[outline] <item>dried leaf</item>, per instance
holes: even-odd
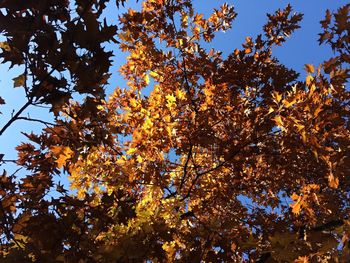
[[[14,78],[13,77],[14,84],[14,88],[19,87],[21,87],[25,85],[26,78],[25,74],[22,74],[18,76]]]

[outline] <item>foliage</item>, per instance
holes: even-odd
[[[303,15],[292,12],[291,5],[270,15],[261,35],[255,38],[247,37],[242,47],[225,58],[216,49],[206,50],[202,43],[212,41],[216,32],[229,29],[236,16],[233,7],[224,4],[207,18],[196,12],[190,0],[148,0],[142,2],[142,11],[130,10],[120,17],[120,30],[98,21],[107,1],[75,1],[76,16],[71,15],[72,2],[49,0],[45,1],[1,1],[0,26],[8,40],[1,44],[3,62],[25,65],[25,73],[14,80],[14,86],[24,86],[29,104],[49,104],[57,117],[53,125],[48,125],[40,135],[26,134],[30,142],[19,145],[17,164],[29,171],[24,178],[4,172],[0,178],[1,253],[3,262],[141,262],[237,262],[248,260],[255,262],[292,262],[343,261],[349,258],[349,189],[350,153],[349,92],[345,87],[349,77],[349,4],[333,14],[328,11],[323,22],[319,42],[329,44],[335,55],[316,68],[311,64],[304,65],[307,76],[303,81],[298,73],[280,63],[272,54],[273,45],[281,45],[297,27]],[[105,101],[103,88],[108,79],[111,53],[104,51],[102,44],[116,37],[121,50],[129,53],[127,61],[119,70],[127,82],[127,88],[118,87]],[[53,181],[54,177],[68,173],[73,193]],[[73,91],[87,95],[83,102],[70,100]],[[22,115],[21,109],[10,124]]]

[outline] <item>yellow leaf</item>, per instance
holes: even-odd
[[[185,94],[181,89],[177,89],[176,92],[176,97],[181,100],[185,99]]]
[[[162,246],[163,250],[168,254],[168,258],[172,257],[175,253],[176,251],[175,244],[176,246],[175,241],[170,241],[172,242],[165,242]]]
[[[305,128],[305,126],[301,124],[297,123],[295,124],[299,132]]]
[[[199,27],[195,27],[194,29],[193,27],[193,34],[199,34],[200,32],[201,31]]]
[[[284,100],[283,103],[286,108],[288,108],[295,104],[296,102],[296,100],[291,100],[293,101],[289,102],[286,100]]]
[[[143,161],[143,159],[139,154],[136,159],[138,163],[142,163]]]
[[[97,109],[101,111],[105,109],[104,108],[102,105],[99,105],[98,104]]]
[[[309,76],[306,77],[306,85],[309,86],[310,86],[310,85],[312,82],[314,78],[313,77],[309,75]]]
[[[174,95],[170,94],[168,95],[166,95],[167,105],[169,108],[173,106],[174,105],[176,101],[176,97]]]
[[[176,102],[176,97],[174,95],[170,94],[166,96],[167,101],[168,103],[172,103]]]
[[[133,98],[131,98],[130,101],[130,106],[134,108],[137,107],[137,100]]]
[[[168,115],[163,116],[163,120],[167,123],[171,122],[171,115],[166,114]]]
[[[185,13],[182,17],[182,21],[180,21],[184,24],[187,24],[188,17]]]
[[[173,129],[171,127],[167,126],[166,125],[166,130],[169,136],[171,136],[173,132]]]
[[[281,116],[278,115],[274,117],[273,120],[275,121],[276,125],[282,129],[284,129],[282,117],[281,119]]]
[[[214,94],[215,86],[210,86],[204,89],[204,94],[208,97],[212,97]]]
[[[143,123],[143,128],[147,130],[151,128],[152,128],[153,124],[151,120],[148,118],[146,118],[144,124]]]
[[[153,71],[151,71],[150,74],[151,77],[154,78],[158,77],[158,73],[157,73]]]
[[[204,111],[207,110],[208,106],[207,107],[207,103],[202,103],[200,107],[200,111]]]
[[[120,165],[124,165],[124,164],[126,160],[125,156],[122,156],[122,157],[116,160],[116,164]]]
[[[129,151],[125,152],[129,155],[130,155],[136,152],[138,150],[135,148],[131,148],[127,150]]]
[[[78,199],[84,199],[86,194],[84,189],[79,189],[77,195]]]
[[[144,79],[144,80],[147,86],[150,82],[149,75],[147,74],[145,74]]]
[[[272,95],[272,96],[277,104],[278,103],[281,101],[282,97],[281,93],[280,95],[279,92],[275,91],[274,91]]]

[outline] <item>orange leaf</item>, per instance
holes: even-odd
[[[74,152],[68,147],[66,146],[54,146],[50,148],[50,149],[53,154],[57,159],[54,161],[57,163],[57,167],[60,169],[61,168],[65,165],[67,160],[71,158]]]
[[[314,66],[311,64],[305,64],[305,70],[309,73],[314,73]]]
[[[245,50],[245,54],[248,54],[252,52],[251,48],[246,48]]]
[[[337,189],[339,185],[339,179],[334,177],[333,173],[331,171],[328,177],[328,183],[331,188]]]
[[[296,202],[296,203],[290,205],[292,208],[292,212],[297,215],[299,215],[300,214],[301,206],[303,202],[302,198],[303,197],[299,196],[297,201]]]

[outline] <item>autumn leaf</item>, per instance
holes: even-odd
[[[288,108],[292,106],[296,103],[298,102],[295,100],[290,101],[284,100],[283,99],[283,103],[286,108]]]
[[[144,79],[144,80],[147,86],[150,82],[149,75],[147,74],[145,74]]]
[[[309,262],[309,257],[307,256],[300,256],[293,262],[296,263],[309,263],[310,261]]]
[[[167,107],[170,108],[174,105],[176,101],[176,97],[174,95],[170,94],[168,94],[167,96],[166,94]]]
[[[103,109],[105,108],[101,105],[98,105],[96,108],[101,111],[105,110]]]
[[[282,129],[282,130],[286,129],[284,127],[284,123],[281,116],[278,115],[273,118],[273,119],[278,127]]]
[[[4,49],[6,51],[11,51],[11,49],[8,43],[6,42],[0,42],[0,48]]]
[[[150,75],[152,78],[157,78],[158,77],[158,73],[157,73],[153,71],[152,72],[151,70]]]
[[[314,73],[314,66],[311,64],[305,64],[305,68],[306,72],[311,73],[309,74]]]
[[[245,54],[250,54],[252,52],[251,48],[246,48],[244,51]]]
[[[309,76],[306,77],[306,85],[309,86],[310,86],[314,78],[313,77],[309,75]]]
[[[336,189],[338,188],[339,184],[339,179],[335,177],[334,176],[332,172],[330,172],[328,176],[328,179],[329,187]]]
[[[25,74],[22,74],[18,76],[14,78],[13,77],[14,84],[14,88],[24,86],[25,84],[26,78]]]
[[[143,126],[142,127],[146,130],[148,130],[152,128],[153,124],[152,120],[148,117],[147,117],[144,122]]]
[[[126,153],[129,155],[135,154],[134,153],[138,150],[135,148],[132,148],[128,149]]]
[[[66,164],[67,160],[71,158],[73,156],[74,152],[67,146],[52,146],[50,149],[53,155],[57,158],[55,161],[57,163],[57,167],[60,169],[61,168]]]
[[[291,204],[290,207],[292,208],[292,212],[297,215],[299,215],[301,210],[301,208],[303,201],[302,197],[297,195],[298,194],[293,193],[292,197],[291,197],[294,202],[294,204]]]
[[[184,100],[186,97],[184,92],[180,89],[176,89],[176,97],[180,100]]]
[[[139,155],[137,157],[137,161],[138,163],[142,163],[143,162],[143,158]]]
[[[281,101],[282,97],[282,95],[276,91],[274,91],[272,96],[277,104]]]

